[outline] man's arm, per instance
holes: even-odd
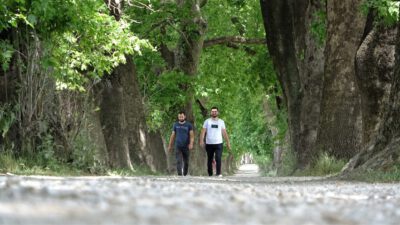
[[[202,128],[200,136],[200,141],[199,139],[200,143],[200,146],[203,147],[204,147],[204,137],[206,132],[206,128]]]
[[[231,147],[230,142],[228,135],[226,131],[226,129],[222,129],[222,133],[226,142],[228,150],[231,151]]]
[[[172,134],[171,134],[169,143],[168,148],[169,152],[172,152],[173,146],[175,139],[175,135],[176,137],[175,132],[176,131],[172,131]]]
[[[189,150],[192,150],[193,149],[194,139],[194,134],[193,130],[190,130],[189,135],[190,133],[190,137]]]

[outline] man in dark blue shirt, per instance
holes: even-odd
[[[193,150],[194,135],[193,128],[192,124],[186,121],[186,117],[185,112],[181,111],[178,114],[178,122],[174,123],[172,132],[169,143],[168,149],[171,154],[174,142],[175,142],[175,151],[177,163],[177,171],[178,175],[182,175],[186,176],[188,172],[189,160],[189,150]],[[183,168],[181,167],[183,162]]]

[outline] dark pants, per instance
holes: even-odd
[[[212,176],[213,174],[212,161],[213,163],[214,156],[215,154],[216,168],[216,175],[220,175],[221,173],[221,161],[223,146],[222,142],[221,144],[206,144],[207,160],[207,167],[209,176]]]
[[[178,175],[182,175],[186,176],[188,172],[189,160],[189,151],[188,147],[177,147],[175,148],[177,167],[177,171]],[[182,169],[182,165],[183,163],[183,167]]]

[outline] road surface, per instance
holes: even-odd
[[[316,177],[259,177],[256,165],[244,165],[236,176],[222,177],[187,177],[165,176],[127,177],[52,177],[0,175],[0,224],[168,224],[302,224],[306,225],[319,224],[400,224],[400,184],[375,184],[355,182],[334,181]]]

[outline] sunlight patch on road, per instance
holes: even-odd
[[[237,172],[236,172],[235,176],[239,176],[254,177],[258,177],[260,176],[260,172],[259,167],[257,164],[244,164],[239,167]]]

